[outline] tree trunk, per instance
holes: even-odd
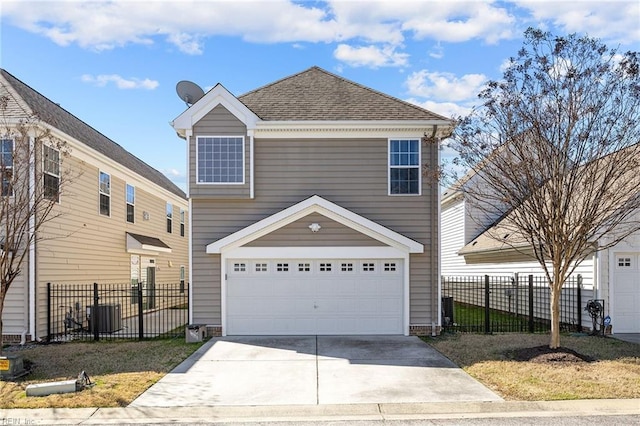
[[[551,293],[550,298],[551,327],[550,341],[549,346],[552,350],[560,347],[560,301],[561,287],[554,282],[550,288]],[[558,278],[554,277],[554,281]]]
[[[0,296],[0,355],[2,355],[2,348],[4,345],[4,340],[2,337],[3,328],[2,327],[2,313],[4,310],[4,300],[7,293],[5,290]],[[3,284],[2,286],[3,290],[5,288]]]

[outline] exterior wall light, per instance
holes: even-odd
[[[312,223],[309,227],[313,233],[314,233],[318,232],[321,228],[321,226],[317,223]]]

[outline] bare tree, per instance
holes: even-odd
[[[37,241],[48,238],[43,227],[46,223],[58,217],[62,213],[56,208],[63,187],[72,171],[63,171],[62,161],[68,154],[67,146],[63,141],[53,136],[50,130],[36,117],[20,107],[12,97],[4,95],[0,97],[0,117],[2,121],[0,129],[0,354],[3,346],[3,330],[2,315],[7,294],[12,285],[19,276],[26,273],[29,255]]]
[[[545,272],[551,291],[551,348],[560,347],[559,316],[559,299],[563,285],[578,264],[596,251],[610,248],[640,229],[640,69],[638,52],[621,53],[607,47],[598,40],[573,34],[562,37],[531,28],[526,31],[523,47],[510,62],[501,81],[491,81],[479,95],[482,105],[460,121],[452,136],[452,146],[459,154],[458,163],[472,169],[470,176],[459,188],[482,220],[500,218],[483,236],[493,240],[496,247],[503,246],[528,254],[537,260]]]

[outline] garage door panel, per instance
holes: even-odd
[[[313,260],[269,260],[243,261],[250,265],[247,273],[229,273],[227,284],[227,334],[403,334],[403,291],[402,260],[395,260],[387,262],[350,260],[329,261]],[[258,273],[254,273],[253,264],[269,265]],[[229,261],[228,270],[232,270],[240,261]],[[288,271],[282,270],[284,265],[288,265]],[[397,270],[389,270],[391,264]]]

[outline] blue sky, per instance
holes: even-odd
[[[168,124],[186,108],[176,94],[174,85],[181,80],[191,80],[206,90],[220,83],[237,96],[315,65],[364,85],[447,116],[465,114],[475,103],[477,94],[488,79],[499,79],[504,62],[521,48],[523,30],[532,25],[560,35],[577,32],[600,38],[610,46],[625,50],[640,50],[640,2],[635,1],[402,1],[292,1],[288,0],[164,1],[22,1],[2,0],[0,7],[0,66],[171,178],[184,190],[186,165],[184,143]]]

